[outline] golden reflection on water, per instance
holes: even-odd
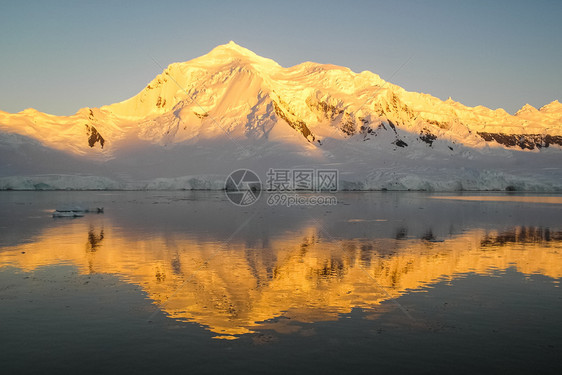
[[[0,248],[0,265],[11,265],[30,272],[42,266],[70,263],[77,266],[81,273],[103,273],[120,275],[127,282],[140,285],[159,308],[172,318],[201,324],[222,338],[232,338],[265,327],[283,331],[298,330],[299,326],[284,324],[284,319],[301,322],[313,322],[338,319],[338,315],[358,307],[374,312],[380,303],[417,289],[470,272],[486,275],[512,267],[525,274],[540,274],[556,279],[562,278],[562,233],[535,227],[517,227],[505,232],[473,230],[449,238],[442,242],[432,242],[425,239],[358,239],[331,241],[319,236],[320,229],[312,226],[298,233],[288,233],[251,246],[241,241],[234,241],[225,246],[222,242],[202,241],[179,233],[141,238],[123,234],[111,226],[80,221],[72,221],[47,230],[33,242],[16,246]]]
[[[470,201],[503,202],[511,202],[534,203],[557,204],[562,204],[562,196],[503,196],[476,195],[474,196],[432,196],[431,199],[456,200]]]

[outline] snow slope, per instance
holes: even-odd
[[[264,177],[268,168],[334,168],[340,171],[341,187],[353,189],[502,190],[508,187],[523,190],[561,191],[562,104],[555,101],[539,109],[526,105],[514,115],[480,106],[471,108],[449,99],[444,101],[427,94],[408,92],[370,72],[355,73],[344,67],[306,62],[287,69],[232,42],[214,49],[208,54],[187,62],[171,64],[138,94],[122,102],[96,108],[84,108],[71,116],[55,116],[28,109],[16,114],[0,112],[0,188],[80,188],[167,189],[220,188],[225,176],[236,168],[251,168]]]

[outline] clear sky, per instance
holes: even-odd
[[[484,105],[495,109],[501,107],[512,113],[526,103],[539,107],[557,99],[562,101],[562,1],[305,1],[14,1],[0,1],[0,110],[15,112],[31,107],[53,114],[68,115],[85,106],[96,107],[124,100],[136,94],[162,70],[152,61],[151,56],[165,66],[173,62],[186,61],[207,53],[216,46],[232,40],[262,56],[271,58],[286,67],[307,61],[347,66],[357,72],[369,70],[408,90],[428,93],[443,99],[452,98],[469,106]]]

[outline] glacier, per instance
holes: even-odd
[[[474,191],[507,191],[557,193],[562,192],[562,184],[550,181],[538,181],[531,176],[526,178],[497,171],[485,170],[481,171],[473,170],[465,170],[460,173],[449,174],[453,171],[440,171],[447,173],[447,178],[437,178],[432,174],[421,174],[415,170],[402,170],[392,172],[388,171],[380,172],[364,180],[350,180],[340,179],[339,186],[341,191],[416,191],[445,192]],[[199,175],[168,178],[159,178],[144,182],[119,182],[106,177],[96,176],[54,175],[37,175],[35,176],[20,176],[0,177],[0,190],[35,190],[39,191],[60,190],[196,190],[224,190],[227,175],[215,177]]]

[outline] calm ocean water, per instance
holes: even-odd
[[[0,362],[6,373],[151,373],[167,371],[197,373],[432,373],[561,372],[562,338],[562,196],[480,193],[449,194],[376,192],[370,193],[336,193],[337,205],[325,206],[270,207],[263,198],[252,206],[238,207],[230,203],[223,192],[103,192],[0,192]],[[78,218],[52,218],[52,210],[76,206],[87,208],[104,207],[104,213],[88,213]]]

